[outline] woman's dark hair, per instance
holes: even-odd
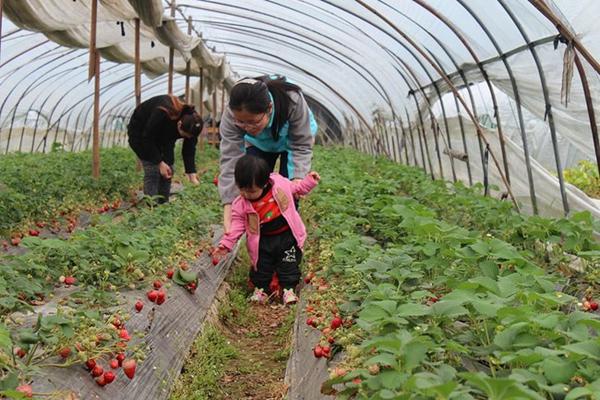
[[[191,112],[183,114],[180,119],[182,123],[181,129],[195,137],[197,137],[200,135],[203,125],[202,119],[199,114],[194,111],[192,106]]]
[[[285,77],[281,76],[272,77],[264,75],[251,79],[245,78],[241,80],[233,86],[230,94],[229,107],[235,111],[242,111],[244,110],[253,114],[267,113],[271,100],[268,93],[270,92],[273,98],[273,107],[274,113],[271,129],[272,136],[274,140],[278,140],[280,130],[289,118],[290,99],[287,94],[288,91],[301,91],[300,87],[294,84],[287,82]]]
[[[236,163],[234,173],[236,186],[241,189],[249,189],[254,186],[262,188],[268,183],[270,172],[267,162],[263,159],[252,155],[246,154],[239,159]]]
[[[170,119],[174,121],[179,119],[183,113],[191,107],[193,111],[193,106],[188,105],[184,103],[177,97],[172,95],[168,95],[171,101],[170,107],[160,106],[159,109],[165,111]]]
[[[171,102],[171,107],[160,106],[159,109],[165,111],[170,119],[174,121],[182,121],[182,130],[196,137],[199,135],[202,129],[203,123],[201,118],[195,110],[194,106],[183,102],[180,98],[172,95],[168,95]]]

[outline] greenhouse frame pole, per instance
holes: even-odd
[[[417,160],[417,155],[415,145],[414,137],[412,129],[412,125],[411,123],[410,116],[407,109],[405,107],[405,111],[407,119],[407,125],[409,132],[414,163],[415,166],[420,168],[420,166]],[[421,149],[421,154],[423,153]],[[424,158],[423,161],[424,163]]]
[[[431,156],[429,150],[428,143],[426,137],[426,133],[422,115],[419,105],[419,103],[413,90],[410,94],[412,98],[413,97],[417,111],[418,119],[417,128],[417,132],[422,135],[422,139],[424,144],[427,163],[429,167],[431,178],[435,180],[435,176],[431,160]],[[421,141],[421,136],[419,136],[419,141]]]
[[[140,19],[135,17],[135,56],[134,79],[135,101],[137,107],[141,103],[141,78],[140,41]]]
[[[199,110],[201,118],[203,117],[204,109],[204,101],[203,97],[204,85],[204,78],[203,69],[201,66],[200,70],[199,87]]]
[[[174,63],[174,49],[171,44],[169,47],[169,55],[168,78],[168,94],[171,95],[173,94],[173,85]],[[171,13],[171,17],[175,18],[175,13],[176,1],[172,0],[170,6]]]
[[[493,105],[499,139],[504,170],[507,182],[510,184],[510,176],[506,152],[504,136],[500,117],[498,113],[498,106],[496,96],[488,75],[477,55],[461,32],[454,24],[432,7],[420,0],[412,0],[431,13],[445,24],[457,37],[471,55],[480,71],[485,81],[489,91]],[[465,73],[456,62],[454,58],[438,38],[431,34],[426,30],[430,35],[446,53],[455,66],[458,73],[461,77],[469,94],[474,114],[476,115],[475,103]],[[464,125],[461,119],[460,124],[463,141],[464,150],[468,158],[468,151],[466,147],[466,139],[464,129]],[[472,185],[472,177],[469,164],[467,160],[467,165],[470,185]],[[458,106],[456,110],[461,110]],[[449,141],[449,133],[447,133]],[[450,157],[451,161],[454,158]]]
[[[487,145],[489,144],[477,122],[472,112],[466,106],[466,102],[452,83],[443,73],[443,72],[427,55],[416,43],[411,37],[401,30],[386,17],[378,11],[364,2],[363,0],[356,0],[359,4],[370,11],[384,21],[391,27],[416,49],[421,55],[421,56],[427,60],[440,76],[444,77],[445,81],[449,85],[453,92],[463,104],[470,118],[473,122],[477,130],[477,134],[480,135]],[[490,152],[498,171],[516,209],[519,210],[519,206],[502,170],[498,161],[493,152]]]
[[[3,0],[0,0],[0,63],[1,61],[1,51],[2,33],[2,28],[3,10]]]
[[[402,135],[402,141],[403,147],[406,163],[406,165],[410,165],[409,157],[408,152],[408,142],[406,132],[403,124],[401,118],[400,120],[398,116],[399,121],[395,120],[394,121],[395,125],[399,122]]]
[[[94,75],[94,109],[92,159],[92,174],[93,178],[98,179],[100,176],[100,164],[99,141],[99,120],[100,86],[100,57],[98,49],[96,48],[97,20],[97,14],[98,0],[92,0],[92,22],[90,44],[90,50],[92,58]]]
[[[492,34],[474,11],[464,3],[464,0],[456,0],[475,20],[486,34],[488,38],[498,53],[508,73],[517,107],[517,113],[519,124],[524,155],[526,164],[529,188],[532,207],[534,215],[538,215],[539,214],[532,171],[531,162],[525,129],[525,125],[523,117],[519,89],[511,67],[507,60],[507,58],[502,55],[502,50]]]
[[[189,104],[190,102],[190,81],[191,59],[186,60],[186,67],[185,88],[185,102]],[[188,28],[187,32],[190,36],[192,32],[192,19],[190,15],[188,18]]]
[[[596,121],[595,113],[593,104],[593,100],[591,94],[585,70],[577,53],[575,50],[574,55],[574,60],[579,73],[583,88],[589,117],[591,130],[592,138],[594,145],[597,166],[599,175],[600,173],[600,143]]]
[[[16,116],[16,112],[20,103],[32,87],[37,87],[36,83],[46,77],[47,74],[54,72],[56,68],[44,72],[30,83],[22,92],[13,108],[7,112],[8,116],[12,111],[13,115],[11,122],[7,143],[6,152],[7,153],[10,146],[10,142],[14,120]],[[0,108],[0,115],[2,112],[13,92],[17,89],[17,85],[13,85],[8,94],[4,96],[4,99]],[[77,67],[71,68],[65,71],[62,71],[53,75],[56,76],[68,73],[82,66],[88,65],[85,63]],[[57,60],[71,53],[75,52],[75,49],[64,54],[62,54],[51,60],[48,64],[52,63]],[[58,67],[62,66],[82,56],[82,54],[69,59],[59,64]]]
[[[554,14],[552,10],[547,7],[544,3],[539,0],[530,0],[528,1],[557,28],[558,32],[572,43],[573,45],[596,71],[596,72],[600,74],[600,64],[579,40],[577,36],[564,26],[563,22]]]
[[[542,66],[537,52],[530,40],[522,25],[511,10],[506,5],[504,0],[498,0],[500,4],[509,16],[521,34],[528,46],[537,68],[542,88],[548,120],[556,166],[563,208],[565,216],[568,216],[570,209],[567,197],[565,186],[562,166],[558,149],[558,143],[553,113],[544,70]]]

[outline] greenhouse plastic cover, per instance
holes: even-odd
[[[484,168],[474,126],[464,105],[457,103],[443,74],[447,75],[484,131],[491,152],[500,160],[501,152],[495,112],[499,114],[505,139],[512,193],[528,208],[530,189],[523,149],[523,136],[531,158],[532,179],[540,213],[560,216],[563,212],[556,171],[584,159],[594,160],[594,147],[582,85],[565,42],[558,39],[556,27],[527,0],[414,0],[390,1],[307,0],[177,1],[178,13],[174,19],[167,3],[159,0],[99,0],[97,45],[103,58],[115,64],[134,62],[133,34],[135,17],[142,21],[141,57],[145,80],[144,98],[165,90],[149,80],[167,72],[169,46],[175,49],[175,70],[184,75],[188,59],[193,77],[204,71],[206,98],[223,82],[227,88],[241,76],[279,73],[287,76],[302,87],[306,94],[320,102],[345,126],[345,143],[352,143],[350,130],[358,126],[362,139],[359,148],[385,152],[400,161],[406,143],[410,161],[422,166],[434,176],[470,182],[465,161],[451,160],[442,150],[463,148],[459,118],[465,129],[472,181],[482,181]],[[16,27],[43,34],[51,41],[70,48],[87,48],[90,29],[90,0],[4,0],[4,13]],[[596,27],[600,1],[539,0],[559,16],[561,23],[597,58],[600,54],[600,31]],[[105,113],[120,106],[129,113],[134,107],[132,68],[105,63],[103,72],[110,80],[113,96],[104,96]],[[422,118],[432,167],[416,145],[414,155],[407,136],[391,122],[385,125],[385,134],[374,139],[373,119],[376,114],[398,121],[403,132],[417,131],[417,124]],[[588,210],[600,219],[600,203],[567,183],[567,198],[571,210]],[[42,42],[41,36],[17,38],[2,44],[2,63],[21,52],[25,43]],[[600,100],[600,76],[586,60],[581,58],[595,106]],[[490,158],[487,169],[490,183],[505,189],[497,167]],[[555,159],[548,120],[549,105],[556,128],[559,162]],[[548,90],[549,104],[544,101],[540,76],[531,49],[537,52]],[[485,71],[498,102],[498,110],[493,110],[481,66]],[[30,79],[31,70],[13,68],[13,79]],[[77,65],[83,77],[86,72],[86,60],[82,57]],[[194,32],[188,36],[186,17],[193,18]],[[4,126],[8,114],[0,108],[0,121]],[[2,74],[3,93],[11,79]],[[93,99],[87,96],[83,102],[89,111]],[[441,160],[436,159],[435,142],[440,146]],[[387,148],[375,148],[372,142],[389,144]],[[31,90],[29,103],[34,104],[37,95]],[[62,85],[39,87],[59,91]],[[519,121],[517,98],[520,103],[523,121]],[[466,39],[471,51],[463,44],[459,35]],[[175,89],[183,89],[181,76]],[[37,49],[47,48],[59,54],[45,43]],[[17,111],[13,103],[6,109]]]

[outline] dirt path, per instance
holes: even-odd
[[[287,391],[284,381],[285,371],[290,349],[292,327],[295,314],[295,307],[285,307],[281,304],[257,305],[248,303],[249,290],[246,283],[248,261],[245,254],[234,263],[232,276],[227,280],[230,288],[226,298],[221,301],[218,311],[218,320],[205,329],[194,345],[180,377],[171,396],[171,400],[196,399],[226,399],[247,400],[251,399],[274,400],[283,399]]]

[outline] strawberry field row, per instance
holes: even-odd
[[[345,362],[331,370],[331,380],[322,385],[325,393],[337,392],[338,398],[358,397],[371,399],[424,398],[482,398],[505,399],[581,398],[596,392],[600,389],[600,342],[596,335],[600,320],[595,313],[595,281],[583,287],[588,272],[600,267],[600,247],[592,238],[594,222],[585,212],[568,219],[555,220],[514,214],[509,204],[479,195],[478,190],[431,181],[418,171],[340,149],[320,152],[316,158],[324,177],[318,194],[312,197],[303,210],[311,216],[313,237],[318,237],[318,248],[309,249],[310,268],[320,270],[311,281],[317,290],[306,310],[313,316],[306,322],[322,331],[322,340],[315,345],[315,356],[324,356],[317,349],[333,345],[325,357],[343,348],[346,354]],[[568,267],[577,258],[582,274]],[[334,323],[338,316],[344,317],[342,326]]]

